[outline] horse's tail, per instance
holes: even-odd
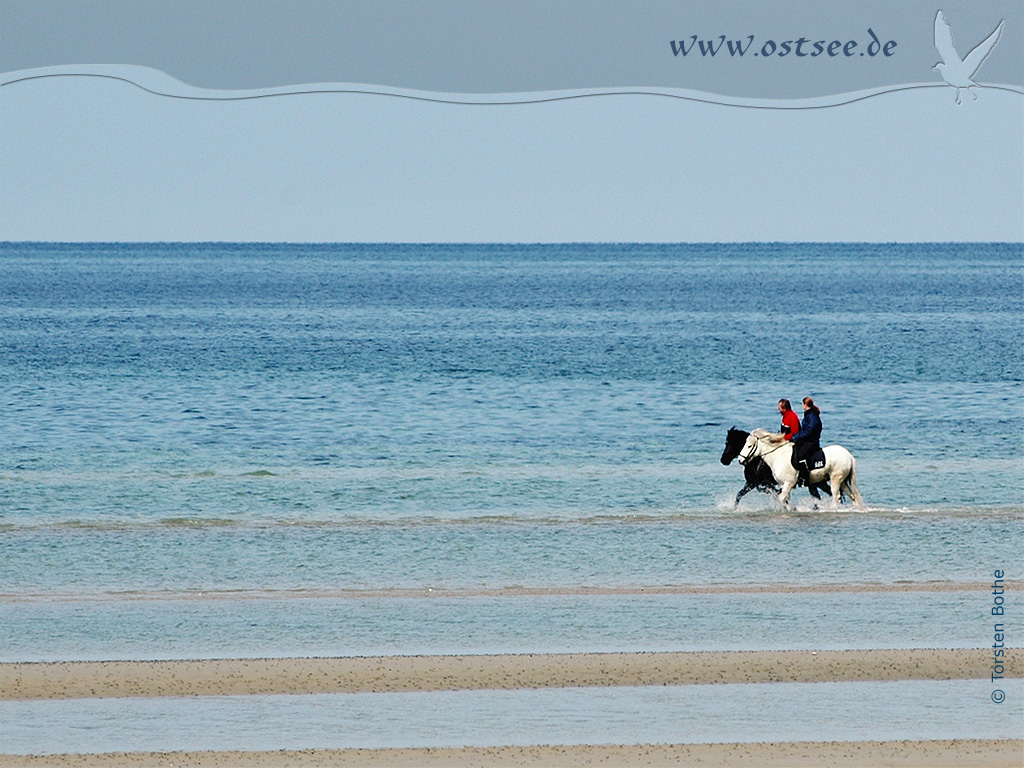
[[[858,508],[864,508],[865,504],[863,498],[859,492],[856,481],[856,460],[851,454],[851,466],[850,471],[846,479],[843,483],[843,487],[847,492],[854,505]]]

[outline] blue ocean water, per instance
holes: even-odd
[[[787,594],[786,625],[755,615],[723,640],[707,630],[716,613],[699,611],[686,627],[669,620],[679,602],[653,603],[645,638],[617,630],[645,586],[723,584],[985,583],[997,568],[1020,580],[1024,502],[1024,252],[1019,244],[450,245],[66,244],[0,244],[0,384],[3,392],[0,473],[0,652],[7,658],[105,658],[191,654],[206,655],[368,652],[367,637],[324,632],[315,617],[335,614],[355,590],[378,620],[381,651],[444,650],[446,633],[396,611],[388,590],[464,590],[449,636],[473,628],[459,649],[753,647],[809,647],[799,629],[821,595]],[[777,428],[776,401],[812,395],[823,410],[823,443],[841,443],[855,455],[867,510],[816,511],[802,490],[792,512],[755,493],[733,509],[743,470],[718,462],[729,426]],[[986,595],[965,602],[958,593],[936,601],[932,612],[887,613],[876,600],[838,601],[850,625],[820,642],[830,647],[881,645],[909,619],[914,643],[967,644],[985,632]],[[552,621],[550,599],[518,595],[526,607],[494,609],[479,589],[624,589],[587,607],[590,624]],[[212,594],[227,615],[253,613],[253,622],[189,622],[185,607]],[[545,626],[533,642],[504,630],[510,621]],[[862,636],[852,628],[880,612],[883,627]]]

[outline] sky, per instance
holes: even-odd
[[[174,98],[137,88],[139,70],[125,67],[125,80],[91,76],[8,78],[0,86],[0,240],[75,241],[491,242],[1010,241],[1024,241],[1024,91],[982,87],[956,104],[955,93],[930,71],[932,9],[922,6],[912,25],[918,50],[912,70],[927,87],[898,87],[849,103],[816,108],[772,109],[723,105],[661,95],[592,94],[584,98],[500,105],[439,103],[385,93],[306,93],[240,100]],[[973,18],[948,13],[964,41],[982,37],[1003,11]],[[1019,46],[998,51],[1000,66],[1015,59]],[[743,90],[743,70],[737,69],[726,90]],[[733,30],[712,15],[704,26]],[[180,84],[183,93],[204,93],[193,84]],[[8,9],[43,7],[4,1]],[[845,29],[842,16],[828,21]]]
[[[766,240],[877,241],[1021,240],[1024,232],[1024,97],[990,89],[956,106],[953,89],[937,88],[892,93],[833,108],[781,111],[703,104],[665,97],[612,95],[539,104],[459,105],[430,103],[389,96],[322,93],[228,102],[186,101],[150,94],[121,81],[71,77],[13,84],[0,93],[0,239],[70,241],[515,242],[686,242]]]

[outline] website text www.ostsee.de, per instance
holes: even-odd
[[[685,39],[669,41],[674,57],[695,58],[736,57],[780,58],[791,56],[798,59],[870,57],[891,57],[895,54],[898,43],[894,40],[882,41],[872,29],[868,28],[866,35],[860,39],[833,40],[815,40],[805,37],[779,41],[768,39],[758,45],[756,36],[752,34],[738,39],[730,39],[724,34],[710,38],[701,38],[697,33]]]

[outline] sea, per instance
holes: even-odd
[[[993,641],[994,581],[1024,579],[1024,247],[1014,243],[457,244],[2,244],[0,252],[0,662],[27,661],[463,653],[989,647]],[[824,444],[843,444],[855,457],[865,508],[828,508],[797,488],[792,509],[757,491],[735,504],[744,471],[720,461],[729,427],[778,429],[777,401],[807,396],[821,407]],[[1001,597],[1008,645],[1024,646],[1024,601],[1010,588]],[[52,731],[16,742],[10,749],[88,751],[92,742],[55,739]],[[869,705],[881,728],[857,738],[889,737],[894,706]],[[225,739],[179,740],[180,729],[158,748],[218,747]],[[394,723],[377,740],[398,747],[420,742]],[[46,722],[5,702],[0,722]],[[988,680],[977,697],[958,692],[951,699],[991,708]],[[460,737],[452,716],[452,743],[487,742],[488,729]],[[65,723],[70,703],[35,703]],[[772,740],[771,728],[730,739]],[[672,713],[690,705],[669,702],[652,709]],[[121,749],[140,743],[126,737],[104,746]],[[645,712],[636,696],[622,706]]]

